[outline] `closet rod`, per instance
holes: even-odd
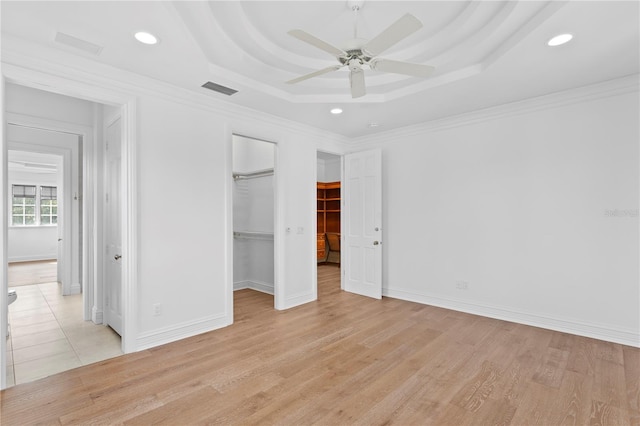
[[[274,173],[274,169],[272,168],[270,169],[260,170],[255,172],[247,173],[235,173],[234,171],[233,176],[234,180],[245,179],[249,179],[267,176],[273,175]]]
[[[246,231],[234,231],[233,234],[234,238],[255,239],[273,240],[274,236],[274,232],[266,232]]]

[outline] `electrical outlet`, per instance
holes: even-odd
[[[157,303],[158,304],[154,304],[153,307],[154,316],[160,316],[162,313],[162,308],[161,304]]]
[[[469,288],[469,283],[466,281],[457,281],[456,284],[456,288],[459,290],[468,290]]]

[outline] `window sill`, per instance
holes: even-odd
[[[11,229],[28,229],[47,228],[55,228],[58,226],[56,225],[23,225],[19,226],[9,225],[8,228]]]

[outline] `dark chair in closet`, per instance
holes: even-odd
[[[340,264],[340,234],[334,233],[326,233],[326,240],[327,246],[326,250],[327,252],[326,263],[335,263]]]

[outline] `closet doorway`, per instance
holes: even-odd
[[[275,243],[274,239],[275,219],[275,143],[233,134],[232,141],[233,188],[232,194],[233,202],[233,262],[234,322],[241,321],[246,308],[251,310],[250,306],[263,305],[275,306],[274,300],[275,288]]]
[[[319,151],[317,151],[317,217],[316,221],[317,227],[317,263],[318,297],[341,291],[341,262],[342,256],[341,249],[342,207],[343,203],[342,196],[342,156]]]

